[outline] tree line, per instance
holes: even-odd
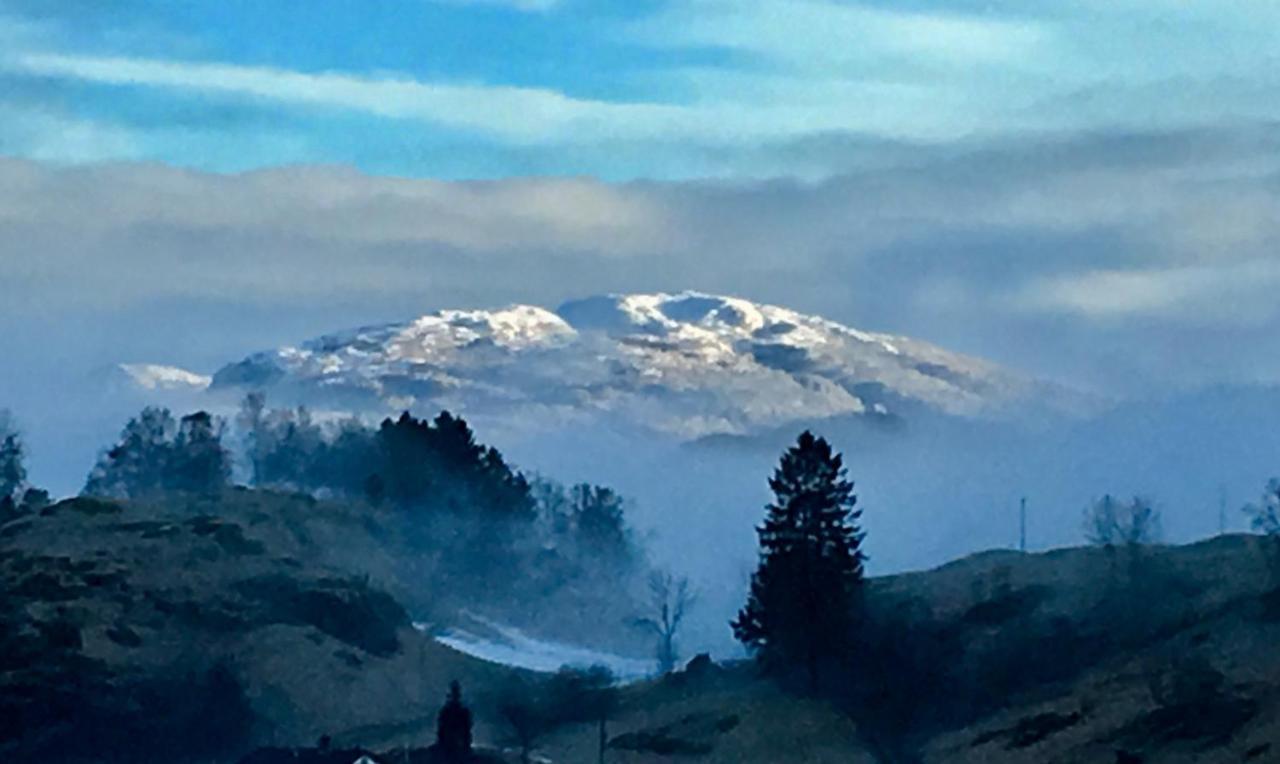
[[[385,418],[376,428],[354,418],[324,425],[316,421],[305,407],[270,410],[260,394],[247,396],[237,421],[249,485],[355,501],[420,517],[437,516],[485,523],[540,527],[557,540],[584,547],[595,559],[608,559],[623,565],[636,553],[633,535],[627,526],[622,497],[607,487],[585,484],[568,487],[537,476],[530,477],[512,468],[496,448],[479,443],[467,421],[444,410],[432,420],[419,419],[406,412],[397,418]],[[144,499],[175,493],[216,494],[231,486],[236,458],[226,422],[202,410],[177,418],[166,408],[148,407],[125,424],[117,441],[103,451],[87,478],[82,493],[98,497]]]
[[[239,482],[261,489],[306,494],[363,509],[380,525],[394,529],[406,546],[395,560],[410,606],[441,616],[470,602],[484,603],[519,622],[519,613],[579,612],[583,627],[625,633],[629,623],[655,644],[655,658],[664,671],[676,662],[675,634],[691,599],[686,580],[653,569],[627,519],[626,500],[610,487],[585,483],[570,485],[515,469],[496,448],[480,443],[467,421],[445,410],[429,421],[406,413],[372,425],[355,418],[319,422],[306,408],[270,409],[260,394],[247,395],[233,424],[202,410],[179,417],[162,407],[147,407],[126,422],[115,441],[103,449],[84,482],[82,494],[105,498],[162,501],[171,496],[196,495],[216,498]],[[7,416],[0,431],[0,521],[48,505],[48,494],[26,485],[25,448]],[[664,577],[671,589],[671,601],[661,601],[646,580]],[[578,626],[562,618],[565,631]]]

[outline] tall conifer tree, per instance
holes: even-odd
[[[24,462],[24,447],[17,433],[7,433],[0,429],[0,495],[0,499],[17,497],[27,478]],[[4,422],[0,421],[1,429]]]
[[[798,668],[806,673],[811,693],[818,690],[823,666],[850,646],[856,625],[864,572],[860,545],[864,535],[857,524],[862,512],[855,509],[856,498],[839,454],[834,453],[828,442],[805,431],[783,456],[770,484],[776,499],[768,506],[765,522],[757,528],[760,545],[760,564],[752,579],[749,599],[732,625],[735,635],[774,672],[785,672]]]

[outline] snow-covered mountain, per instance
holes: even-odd
[[[319,406],[357,410],[450,409],[475,417],[569,422],[603,416],[684,438],[748,433],[800,421],[852,415],[893,415],[920,408],[962,417],[999,418],[1024,409],[1057,406],[1061,399],[1050,386],[993,364],[904,337],[860,331],[826,319],[732,297],[687,292],[676,294],[615,294],[570,301],[554,311],[524,304],[495,310],[442,310],[407,322],[365,327],[320,337],[298,346],[258,353],[218,371],[210,389],[266,389],[276,401],[297,400]]]

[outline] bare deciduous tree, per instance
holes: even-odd
[[[1268,483],[1263,495],[1262,499],[1259,503],[1247,505],[1244,510],[1250,517],[1250,525],[1254,531],[1267,536],[1280,536],[1280,478],[1272,478]]]
[[[1247,505],[1243,511],[1250,516],[1250,527],[1265,537],[1263,548],[1274,581],[1280,583],[1280,478],[1272,478],[1268,483],[1260,503]]]
[[[518,747],[521,764],[529,764],[534,746],[552,726],[546,712],[545,704],[541,696],[541,689],[530,680],[521,678],[513,680],[501,693],[497,705],[498,716],[505,725],[505,730],[510,741]]]
[[[1141,497],[1134,497],[1128,501],[1118,500],[1110,495],[1106,495],[1085,510],[1085,536],[1090,543],[1102,546],[1126,546],[1130,547],[1158,543],[1162,536],[1162,526],[1160,512],[1152,506],[1150,501]]]
[[[652,633],[657,640],[656,655],[659,672],[664,675],[674,670],[679,658],[676,640],[680,628],[689,610],[696,600],[688,578],[659,570],[651,575],[648,582],[651,616],[636,619],[633,624]]]

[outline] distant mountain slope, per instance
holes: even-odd
[[[444,310],[404,323],[365,327],[254,355],[223,368],[213,378],[212,389],[273,389],[284,397],[348,408],[446,407],[474,415],[529,416],[566,422],[601,414],[684,438],[748,433],[797,421],[851,415],[895,415],[916,407],[963,417],[1004,417],[1026,408],[1061,408],[1065,399],[1051,386],[986,362],[909,338],[864,332],[818,317],[735,298],[688,292],[676,294],[605,295],[568,302],[554,312],[525,304],[497,310]]]

